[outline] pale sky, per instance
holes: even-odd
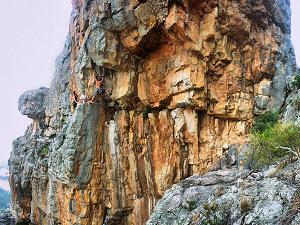
[[[49,87],[55,68],[55,59],[62,50],[68,31],[70,15],[72,9],[71,0],[0,0],[0,27],[1,31],[0,40],[0,94],[1,98],[0,121],[0,161],[3,159],[8,159],[12,146],[12,141],[19,136],[23,135],[26,130],[27,126],[31,123],[31,119],[21,115],[17,108],[18,97],[27,90],[34,89],[44,86]]]
[[[0,161],[8,159],[12,146],[12,141],[19,136],[23,135],[27,127],[32,121],[26,117],[20,114],[17,108],[18,97],[27,90],[34,89],[44,86],[49,87],[54,71],[55,59],[62,49],[65,39],[67,35],[71,10],[71,0],[1,0],[0,15],[0,27],[1,31],[0,40],[0,93],[2,105],[0,111],[0,139],[1,147]],[[298,65],[300,61],[300,0],[291,0],[291,6],[293,14],[292,23],[292,38],[298,58]]]

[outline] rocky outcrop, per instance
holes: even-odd
[[[42,117],[45,115],[45,111],[44,106],[45,108],[45,96],[47,95],[48,89],[49,88],[40,87],[42,88],[40,88],[36,90],[30,90],[21,95],[18,102],[18,108],[22,115],[27,115],[28,117],[33,119]]]
[[[9,162],[14,214],[17,218],[28,217],[37,224],[145,224],[157,202],[172,185],[189,176],[202,173],[213,168],[237,164],[236,160],[219,163],[224,154],[236,159],[245,142],[254,115],[270,110],[276,110],[284,105],[296,65],[294,52],[290,39],[290,9],[288,0],[244,1],[208,0],[204,1],[184,0],[130,1],[116,0],[72,0],[73,10],[71,17],[70,32],[63,51],[56,61],[56,72],[50,88],[45,95],[43,107],[37,106],[27,112],[28,103],[21,101],[20,110],[35,119],[24,136],[17,139]],[[80,104],[73,115],[70,111],[71,94],[75,89],[81,93],[84,89],[91,98],[95,88],[92,75],[97,72],[104,77],[103,87],[112,92],[112,96],[98,94],[95,104]],[[34,92],[29,102],[34,103],[38,92]],[[42,107],[44,113],[36,113]]]
[[[277,169],[273,166],[267,171],[261,172],[245,171],[241,171],[234,169],[230,170],[226,169],[208,173],[203,176],[195,175],[175,185],[169,190],[165,194],[161,200],[159,200],[152,215],[146,225],[199,224],[208,224],[209,221],[216,222],[212,224],[233,224],[237,225],[246,224],[262,224],[266,225],[283,224],[293,224],[295,225],[300,223],[299,203],[300,197],[300,184],[296,177],[300,175],[300,166],[299,161],[289,165],[283,169]]]

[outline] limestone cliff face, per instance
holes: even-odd
[[[296,69],[294,52],[290,37],[290,15],[289,0],[244,0],[240,1],[214,0],[110,0],[72,0],[73,10],[71,17],[70,32],[63,51],[56,61],[56,72],[50,88],[26,93],[19,100],[21,112],[34,120],[24,136],[16,140],[10,160],[10,181],[12,189],[14,215],[19,218],[30,217],[35,224],[145,224],[152,212],[158,199],[175,183],[194,174],[200,174],[209,169],[224,166],[220,159],[230,151],[237,155],[245,142],[254,115],[269,110],[278,110],[285,102],[293,73]],[[104,87],[112,92],[112,96],[98,95],[96,99],[100,104],[80,104],[73,115],[70,111],[71,99],[69,92],[86,90],[90,98],[95,90],[92,74],[96,71],[104,77]]]

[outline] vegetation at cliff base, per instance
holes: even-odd
[[[254,167],[264,165],[269,165],[283,160],[287,160],[292,161],[292,159],[296,158],[298,159],[300,155],[299,151],[300,147],[300,127],[292,123],[278,123],[280,116],[280,112],[268,112],[257,117],[254,121],[251,131],[250,139],[251,153],[248,153],[248,159]]]
[[[8,202],[9,204],[11,194],[7,191],[0,188],[0,209],[3,209],[4,210],[8,208]]]
[[[257,165],[269,165],[280,161],[286,159],[290,161],[294,158],[299,158],[300,140],[300,127],[292,123],[287,123],[279,124],[279,123],[273,126],[268,126],[262,131],[258,130],[253,132],[250,136],[250,141],[252,152],[249,156],[253,162]]]

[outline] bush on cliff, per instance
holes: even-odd
[[[268,128],[275,126],[276,123],[278,122],[280,115],[278,112],[267,112],[269,113],[262,114],[255,118],[251,132],[251,133],[255,133],[259,132],[259,133],[263,132]]]
[[[151,111],[151,107],[149,106],[147,106],[144,110],[142,115],[144,120],[148,118],[148,115]]]
[[[300,127],[292,123],[286,123],[284,124],[277,124],[272,127],[268,127],[263,131],[254,131],[250,136],[250,141],[252,153],[247,156],[252,158],[250,159],[257,165],[269,165],[280,161],[283,159],[291,160],[294,158],[299,158],[300,140]]]
[[[298,75],[295,75],[294,80],[292,83],[292,85],[293,85],[298,89],[300,89],[300,74],[296,74]]]
[[[42,151],[42,154],[47,155],[48,153],[49,148],[48,147],[44,147]]]
[[[232,206],[233,202],[223,202],[219,203],[219,204],[215,202],[210,204],[209,202],[205,202],[203,205],[203,210],[199,213],[201,213],[200,223],[198,224],[209,225],[224,225],[229,224],[231,211],[230,210]]]
[[[27,218],[22,218],[21,220],[16,223],[16,225],[27,225],[31,224],[31,221]]]

